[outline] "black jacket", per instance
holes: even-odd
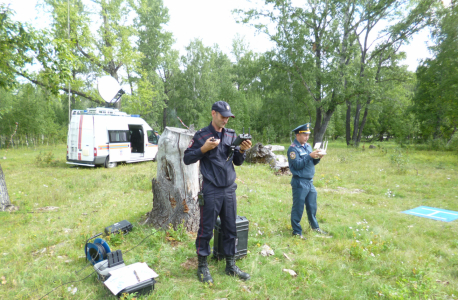
[[[209,182],[218,187],[226,187],[232,185],[236,179],[236,175],[234,165],[242,165],[245,158],[245,154],[240,153],[240,146],[235,147],[234,155],[228,160],[227,159],[231,151],[231,145],[236,138],[235,130],[231,129],[227,129],[223,128],[221,136],[222,136],[220,143],[216,148],[202,154],[201,148],[207,139],[213,137],[218,140],[218,135],[211,123],[210,125],[201,129],[195,134],[188,147],[185,151],[183,160],[186,165],[194,163],[200,160],[200,170],[203,176],[205,182]]]

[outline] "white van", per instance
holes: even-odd
[[[102,165],[108,168],[115,167],[119,161],[128,163],[154,160],[158,150],[158,138],[155,131],[141,118],[137,115],[129,115],[116,109],[110,108],[102,108],[98,107],[85,110],[73,110],[69,127],[67,141],[67,164],[80,165],[94,167],[98,165]]]

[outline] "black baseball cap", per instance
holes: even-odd
[[[231,111],[230,107],[228,103],[224,101],[216,101],[212,106],[212,110],[214,110],[218,112],[224,117],[230,117],[235,118],[235,117],[231,112]]]

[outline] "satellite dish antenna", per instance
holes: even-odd
[[[116,80],[116,79],[110,76],[104,76],[98,79],[98,91],[100,95],[107,103],[108,104],[115,104],[121,97],[125,92],[124,91]]]

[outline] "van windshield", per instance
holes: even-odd
[[[155,132],[152,130],[147,130],[148,140],[148,142],[154,144],[158,144],[158,137],[157,137]]]

